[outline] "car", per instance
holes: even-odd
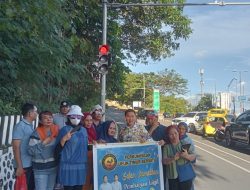
[[[234,121],[234,118],[230,124],[231,125],[226,126],[225,130],[225,134],[226,146],[229,147],[235,145],[236,142],[242,143],[247,145],[250,146],[250,110],[247,110],[238,116]]]
[[[185,115],[184,113],[179,113],[179,112],[175,114],[175,118],[181,117]]]
[[[178,125],[181,122],[185,122],[188,126],[188,132],[195,132],[195,126],[197,126],[198,125],[197,120],[198,122],[199,118],[205,116],[203,115],[207,115],[207,112],[201,111],[203,112],[190,112],[186,114],[181,117],[175,118],[172,120],[172,124],[174,125]]]
[[[227,109],[214,108],[209,110],[207,116],[204,120],[203,127],[202,135],[205,136],[213,136],[218,128],[225,127],[229,124],[234,116],[233,114],[229,114]]]
[[[204,124],[206,120],[207,115],[202,115],[202,117],[201,115],[197,121],[197,122],[199,124],[195,125],[195,134],[198,134],[203,135],[204,133]]]
[[[163,115],[164,118],[171,118],[171,114],[167,112],[164,112]]]

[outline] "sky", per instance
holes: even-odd
[[[189,96],[201,93],[199,69],[204,69],[203,82],[204,80],[204,93],[227,92],[229,83],[234,77],[235,79],[230,86],[229,91],[236,93],[236,88],[239,96],[240,76],[241,74],[242,88],[242,96],[244,87],[244,95],[250,95],[250,10],[250,5],[246,6],[188,6],[184,7],[184,15],[188,16],[192,21],[191,27],[194,31],[186,41],[180,41],[180,49],[176,51],[174,56],[157,62],[150,61],[148,65],[137,64],[136,66],[128,65],[131,70],[136,73],[151,72],[158,72],[166,69],[173,69],[183,77],[188,80],[188,92],[187,96]],[[203,0],[187,0],[187,3],[204,3],[213,2],[215,1]],[[250,0],[225,0],[226,3],[233,2],[250,2]]]

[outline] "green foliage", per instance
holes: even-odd
[[[210,94],[205,94],[200,100],[198,104],[194,109],[194,110],[199,111],[206,111],[212,108],[213,108],[212,101],[212,95]]]
[[[187,91],[187,80],[182,78],[183,77],[179,74],[175,72],[177,71],[171,70],[165,69],[165,70],[158,73],[157,74],[153,73],[146,74],[147,82],[147,86],[152,88],[156,88],[159,89],[161,94],[168,95],[182,95],[186,93]]]
[[[185,93],[187,88],[186,86],[188,82],[184,79],[177,73],[173,70],[169,71],[166,69],[165,71],[158,73],[160,74],[150,73],[143,73],[139,74],[133,73],[126,74],[126,76],[124,84],[124,92],[119,96],[117,96],[117,100],[121,102],[126,104],[131,105],[133,101],[140,101],[144,102],[144,89],[145,91],[145,101],[146,105],[143,106],[148,107],[152,107],[153,103],[152,101],[153,89],[160,89],[161,97],[165,97],[168,95],[173,95],[177,94],[180,95]],[[183,103],[184,107],[187,103]],[[160,107],[165,109],[165,107],[166,106]],[[169,96],[174,98],[175,100],[174,96]],[[171,105],[172,103],[174,101],[171,101]]]
[[[161,99],[161,111],[164,112],[171,113],[169,114],[173,115],[177,113],[186,113],[188,110],[188,103],[185,99],[181,98],[177,98],[174,96],[162,96]]]
[[[99,46],[102,42],[102,8],[99,0],[81,0],[77,1],[67,0],[52,0],[35,1],[31,0],[21,1],[6,0],[1,2],[0,12],[0,115],[19,112],[20,105],[27,101],[36,103],[40,109],[58,110],[58,105],[61,100],[66,99],[83,107],[87,111],[93,104],[99,103],[101,86],[93,80],[89,68],[94,60],[96,61]],[[182,7],[128,7],[114,9],[108,8],[108,24],[107,43],[111,46],[112,60],[113,65],[107,76],[107,98],[120,97],[121,102],[131,102],[135,98],[142,97],[141,91],[131,92],[127,90],[130,86],[126,74],[130,70],[122,63],[126,58],[127,62],[135,60],[146,64],[148,57],[157,60],[173,55],[173,51],[177,50],[179,46],[178,40],[187,38],[191,32],[189,19],[182,15]],[[148,74],[156,86],[161,86],[161,93],[168,94],[181,94],[185,92],[186,81],[181,79],[171,87],[162,85],[168,80],[162,75]],[[152,92],[146,82],[146,104],[151,105],[150,97]],[[173,71],[166,71],[165,75],[170,78],[182,78]],[[138,88],[141,87],[141,76],[137,76]],[[116,3],[128,3],[128,0],[117,0]],[[141,0],[136,2],[152,2],[148,0]],[[159,76],[163,81],[154,79]],[[174,90],[175,85],[180,90]],[[163,0],[160,2],[170,2]]]
[[[118,9],[109,10],[117,13],[118,15],[114,18],[120,23],[120,27],[122,32],[121,39],[123,43],[122,47],[124,51],[130,52],[125,56],[130,59],[132,64],[140,62],[146,63],[149,57],[155,60],[159,60],[163,58],[169,57],[174,55],[173,51],[178,50],[180,45],[178,41],[180,39],[187,39],[192,31],[190,27],[191,20],[186,17],[182,15],[182,7],[142,7],[135,6],[131,7],[122,7]],[[164,3],[183,3],[183,0],[158,0],[153,2]],[[124,3],[128,3],[132,1],[128,0],[115,0],[108,2]],[[138,0],[135,2],[132,3],[153,3],[152,0]],[[133,56],[130,54],[132,52]]]

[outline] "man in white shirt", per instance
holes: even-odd
[[[103,182],[100,186],[100,190],[112,190],[112,186],[111,185],[108,181],[108,179],[107,175],[104,175],[103,178]]]
[[[122,190],[122,186],[120,182],[118,181],[119,179],[118,174],[115,174],[114,177],[114,182],[110,185],[112,185],[112,190]]]

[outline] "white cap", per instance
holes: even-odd
[[[69,113],[68,111],[67,115],[79,115],[83,116],[81,109],[78,105],[72,105],[70,108]]]
[[[101,110],[102,113],[103,108],[98,104],[96,105],[92,108],[92,109],[90,113],[93,114],[93,112],[95,112],[97,110]]]

